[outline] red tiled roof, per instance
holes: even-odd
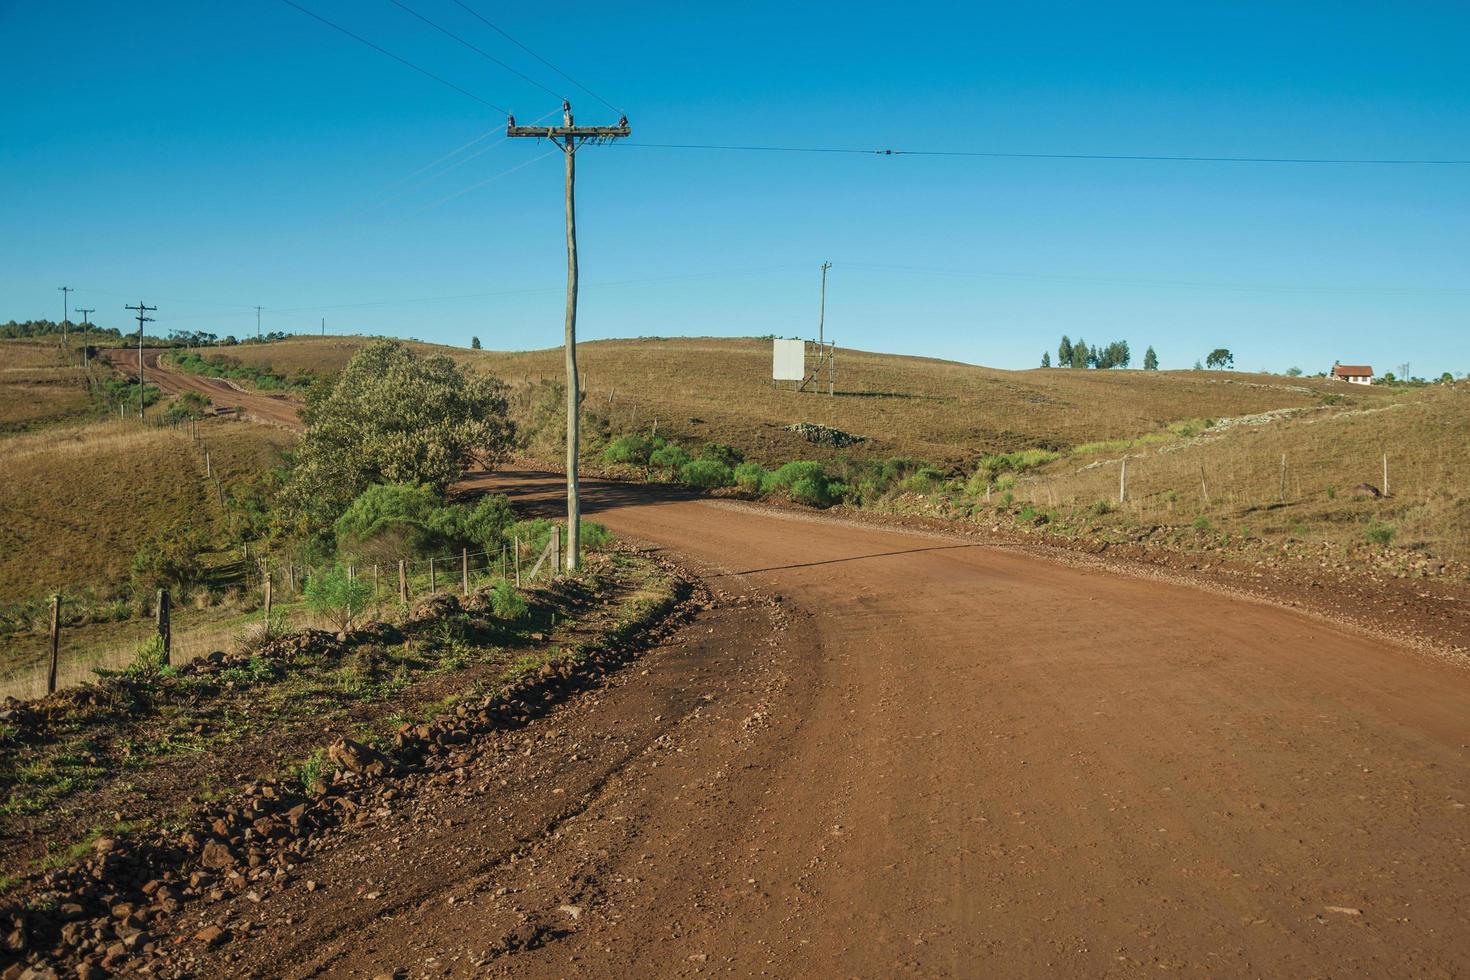
[[[1345,377],[1360,377],[1373,375],[1373,370],[1371,366],[1363,365],[1345,365],[1339,364],[1334,367],[1333,372],[1334,376]]]

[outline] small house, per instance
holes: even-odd
[[[1372,385],[1374,376],[1372,367],[1364,365],[1350,365],[1338,364],[1333,367],[1332,376],[1337,379],[1356,384]]]

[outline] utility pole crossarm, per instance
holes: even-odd
[[[580,142],[606,142],[631,135],[631,128],[627,126],[556,126],[548,127],[508,125],[507,130],[507,137],[517,137],[574,139]]]

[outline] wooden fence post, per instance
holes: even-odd
[[[1385,452],[1382,458],[1383,480],[1383,496],[1388,497],[1390,492],[1389,487],[1389,479],[1388,458]]]
[[[58,665],[60,622],[61,594],[57,593],[52,597],[50,624],[50,635],[49,666],[47,678],[47,694],[54,693],[56,688]]]
[[[157,634],[161,642],[162,652],[162,664],[166,666],[171,663],[171,642],[170,597],[167,588],[160,588],[157,593],[156,608],[156,620]]]
[[[374,562],[373,569],[373,596],[376,601],[379,591],[379,564]]]
[[[517,535],[513,540],[515,581],[515,585],[519,588],[521,584],[520,559],[520,541]]]
[[[469,581],[469,576],[468,555],[467,548],[462,548],[462,589],[464,597],[468,597],[470,592]]]
[[[211,457],[209,451],[205,449],[206,474],[206,478],[212,478],[212,468]]]
[[[555,578],[560,572],[561,542],[560,529],[560,525],[554,525],[551,530],[551,560],[552,577]]]
[[[1204,465],[1200,462],[1199,467],[1201,490],[1203,501],[1206,505],[1210,505],[1210,500],[1207,488]]]
[[[431,595],[435,595],[437,590],[436,586],[435,559],[431,557],[429,560],[429,577],[430,591]]]
[[[400,602],[406,604],[408,597],[405,560],[400,559],[398,564],[399,580],[399,596]]]
[[[287,578],[288,594],[295,595],[296,591],[296,586],[293,563],[288,563],[287,568]]]
[[[1287,463],[1287,456],[1284,452],[1281,457],[1280,466],[1279,493],[1280,501],[1284,503],[1286,499]]]
[[[270,619],[272,607],[272,593],[270,577],[267,575],[264,580],[264,620],[268,631],[270,626]]]
[[[1119,500],[1120,504],[1126,501],[1127,473],[1127,461],[1126,456],[1121,460],[1120,475],[1120,481]]]

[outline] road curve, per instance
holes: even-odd
[[[714,973],[828,976],[1129,976],[1163,969],[1232,976],[1458,975],[1470,970],[1470,672],[1291,612],[1180,586],[1080,568],[990,547],[825,521],[643,488],[593,483],[586,490],[588,515],[616,532],[699,562],[719,589],[781,594],[800,619],[787,633],[753,637],[731,619],[723,655],[751,669],[778,645],[786,693],[759,701],[777,720],[764,751],[734,748],[739,730],[711,728],[620,783],[619,797],[643,798],[643,819],[615,847],[587,830],[582,847],[613,848],[597,887],[609,911],[560,942],[514,954],[504,968],[516,976]],[[475,905],[453,914],[436,905],[409,930],[413,947],[445,951],[473,941]],[[561,492],[558,477],[514,472],[479,481],[554,511]],[[365,933],[327,973],[370,971],[395,944]],[[538,853],[576,881],[575,834]],[[626,800],[591,804],[582,824],[623,826]]]
[[[246,415],[259,421],[266,421],[297,430],[302,428],[299,403],[285,396],[250,391],[236,386],[224,379],[192,374],[168,368],[160,359],[166,351],[144,348],[144,380],[171,395],[191,391],[205,395],[216,408],[237,408]],[[115,348],[99,350],[99,354],[118,371],[132,378],[137,377],[138,349]]]

